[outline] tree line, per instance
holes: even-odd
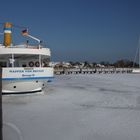
[[[76,61],[78,62],[69,61],[69,65],[68,68],[76,68],[74,67],[81,68],[95,68],[102,67],[111,68],[109,67],[116,68],[138,68],[139,66],[139,64],[135,63],[132,61],[125,59],[121,59],[119,60],[115,61],[117,62],[112,63],[105,61],[99,62],[101,63],[92,62],[92,63],[87,61],[83,62],[80,62]],[[65,68],[66,66],[65,64],[61,63],[60,64],[55,66],[55,68]]]
[[[135,68],[139,67],[139,64],[136,63],[132,61],[126,59],[123,59],[119,60],[115,61],[117,62],[112,63],[105,61],[103,61],[99,63],[101,66],[108,67],[122,68],[131,68],[135,67]],[[95,61],[94,63],[92,63],[93,68],[94,67],[98,67],[98,65]],[[90,63],[86,62],[85,61],[85,65],[90,65]]]

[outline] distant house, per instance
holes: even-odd
[[[105,66],[101,64],[96,64],[96,67],[105,68]]]

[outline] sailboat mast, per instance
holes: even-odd
[[[139,40],[138,49],[138,63],[140,69],[140,38],[139,36]]]

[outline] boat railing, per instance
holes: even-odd
[[[45,48],[41,45],[30,45],[25,44],[21,45],[9,46],[12,48],[25,48],[34,49],[38,49]]]
[[[12,45],[7,47],[8,48],[21,48],[34,49],[39,49],[46,48],[46,49],[48,48],[41,45],[40,46],[38,45]],[[7,48],[5,46],[1,45],[0,44],[0,48]]]
[[[7,47],[10,48],[25,48],[34,49],[38,49],[47,48],[45,44],[45,46],[40,44],[38,45],[34,44],[36,45],[32,44],[34,45],[24,44],[20,44],[18,45],[12,45]],[[6,47],[2,44],[0,44],[0,48],[4,48]]]

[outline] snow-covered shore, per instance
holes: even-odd
[[[26,140],[140,140],[140,134],[139,132],[140,128],[140,75],[132,74],[96,74],[92,75],[64,75],[56,76],[53,82],[49,83],[44,90],[44,92],[40,93],[25,95],[17,95],[3,96],[3,118],[4,124],[3,128],[4,134],[4,140],[14,140],[19,139],[19,136]]]

